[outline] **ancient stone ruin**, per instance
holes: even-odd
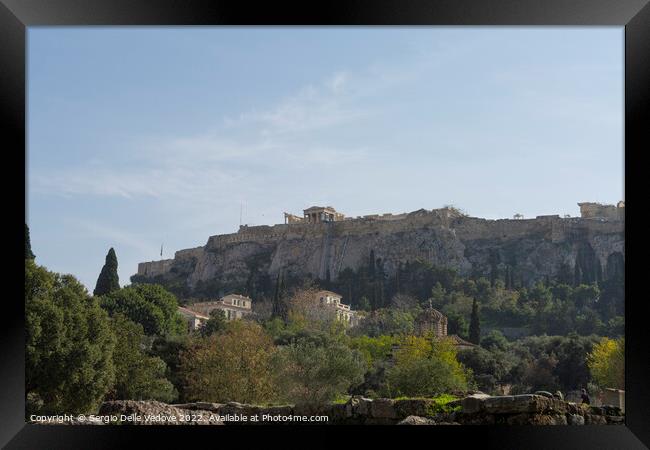
[[[625,417],[620,408],[612,406],[591,406],[569,402],[551,396],[532,394],[508,396],[492,396],[476,393],[447,404],[444,413],[433,399],[370,399],[355,395],[345,403],[328,404],[319,406],[293,405],[264,407],[233,402],[223,404],[202,402],[171,405],[155,401],[118,400],[103,403],[98,411],[99,416],[118,418],[114,423],[146,425],[217,425],[248,424],[252,425],[287,424],[313,424],[313,421],[294,419],[300,417],[320,416],[319,424],[340,425],[570,425],[624,425]],[[108,421],[88,420],[82,424],[106,424]],[[78,420],[66,423],[79,424]],[[147,421],[147,417],[156,418]],[[141,417],[140,421],[132,420]]]

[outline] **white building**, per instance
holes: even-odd
[[[337,319],[341,320],[351,326],[357,325],[359,318],[356,311],[351,310],[350,305],[348,305],[341,303],[342,296],[336,293],[325,290],[317,292],[317,298],[320,303],[320,305],[334,309],[336,312]]]
[[[223,297],[219,300],[195,303],[184,307],[179,307],[179,311],[190,323],[190,329],[196,329],[209,319],[211,312],[218,309],[224,311],[225,318],[229,321],[236,319],[240,319],[252,312],[252,300],[248,297],[237,294],[230,294]]]
[[[187,308],[179,306],[178,309],[180,314],[181,314],[188,324],[188,328],[191,330],[195,330],[203,326],[206,321],[210,319],[208,316],[198,313]]]

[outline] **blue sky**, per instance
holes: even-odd
[[[388,212],[397,213],[454,204],[476,217],[509,218],[513,215],[578,214],[577,201],[613,203],[623,198],[623,28],[488,27],[222,28],[45,28],[28,29],[28,222],[38,263],[58,272],[74,274],[92,291],[109,246],[117,251],[121,285],[128,284],[138,262],[158,259],[162,242],[166,258],[180,249],[204,245],[209,235],[236,232],[243,203],[243,222],[256,225],[282,223],[284,211],[296,213],[311,205],[331,205],[349,216]]]

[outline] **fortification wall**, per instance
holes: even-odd
[[[355,219],[336,222],[312,224],[308,223],[282,224],[271,226],[242,226],[237,233],[211,236],[205,249],[217,249],[234,243],[249,242],[267,243],[275,241],[324,237],[328,233],[356,236],[373,233],[397,233],[416,229],[421,227],[434,226],[454,229],[460,239],[508,239],[526,237],[534,234],[544,236],[556,242],[565,238],[574,229],[578,228],[600,233],[620,232],[624,226],[620,220],[606,220],[587,218],[561,218],[557,216],[541,216],[534,219],[503,219],[493,220],[470,217],[458,217],[454,218],[447,216],[438,209],[421,213],[402,214],[385,219]]]
[[[175,259],[168,259],[164,260],[138,263],[138,275],[149,277],[153,277],[167,273],[173,265]]]
[[[189,259],[196,258],[200,257],[204,251],[204,247],[200,246],[202,247],[197,247],[189,249],[180,250],[175,253],[175,260]]]
[[[365,216],[361,218],[325,223],[301,223],[254,226],[241,226],[239,231],[235,233],[211,236],[206,245],[206,249],[213,250],[235,243],[250,242],[267,243],[273,241],[288,239],[289,240],[322,237],[328,233],[358,235],[376,232],[392,233],[408,230],[427,225],[449,226],[451,219],[446,210],[419,211],[414,213],[396,215],[388,214],[373,216]]]
[[[478,270],[482,273],[489,269],[491,255],[500,254],[504,264],[517,264],[523,275],[529,279],[541,275],[553,275],[561,264],[574,265],[577,253],[576,242],[587,242],[604,268],[612,252],[624,253],[624,222],[620,220],[606,220],[598,218],[561,218],[557,216],[541,216],[534,219],[507,219],[491,220],[460,215],[448,209],[428,211],[421,210],[397,216],[356,219],[324,223],[300,223],[269,226],[242,226],[237,233],[211,236],[205,246],[177,251],[174,260],[156,261],[138,264],[138,275],[153,277],[167,273],[173,268],[176,276],[187,276],[188,286],[217,278],[225,280],[236,280],[247,277],[251,258],[264,261],[264,270],[274,277],[281,269],[322,278],[329,272],[333,280],[346,267],[355,268],[366,260],[371,248],[384,262],[388,274],[394,271],[398,264],[422,257],[434,264],[457,268],[462,274]]]

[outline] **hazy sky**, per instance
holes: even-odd
[[[613,203],[623,198],[623,28],[360,27],[350,28],[118,28],[30,28],[28,32],[28,220],[36,261],[55,271],[74,274],[92,291],[109,246],[117,251],[121,285],[127,285],[139,262],[158,259],[162,242],[166,259],[176,250],[204,245],[210,235],[237,231],[242,203],[244,224],[282,224],[284,211],[298,214],[311,205],[331,205],[347,215],[406,212],[454,204],[476,217],[509,218],[517,212],[529,217],[546,214],[579,214],[577,201]]]

